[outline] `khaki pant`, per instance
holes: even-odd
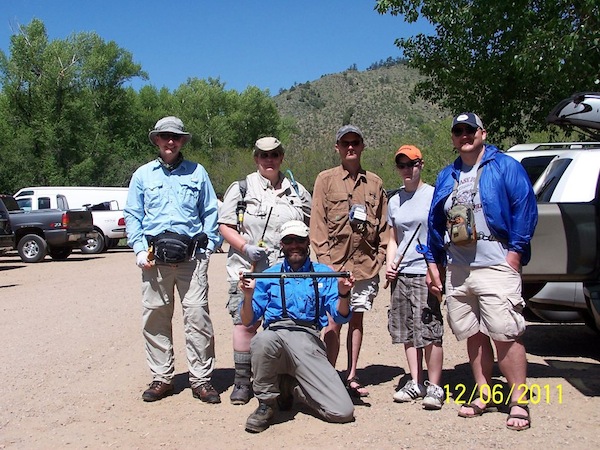
[[[457,339],[462,340],[481,332],[495,340],[508,342],[516,340],[525,332],[526,325],[522,313],[525,303],[521,295],[521,276],[505,262],[490,267],[470,268],[465,266],[451,265],[447,268],[446,284],[448,319],[448,323]]]
[[[198,254],[198,259],[175,265],[158,264],[142,273],[143,333],[148,364],[153,376],[153,380],[171,383],[174,376],[174,358],[172,334],[172,320],[174,308],[174,292],[176,287],[182,307],[190,386],[195,387],[209,381],[215,366],[214,334],[211,320],[209,315],[207,274],[209,258],[203,254]]]
[[[352,421],[354,409],[352,401],[336,370],[328,361],[324,345],[319,336],[319,331],[297,325],[292,320],[284,320],[272,324],[265,330],[254,336],[251,342],[251,361],[254,378],[253,385],[255,396],[260,400],[266,401],[273,400],[279,395],[279,374],[288,374],[297,380],[300,390],[299,395],[302,400],[315,410],[327,421],[342,423]]]

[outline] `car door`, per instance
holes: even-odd
[[[600,159],[600,151],[596,152],[583,151],[578,155],[562,155],[555,158],[538,180],[534,186],[538,202],[538,223],[531,243],[532,255],[530,263],[522,269],[524,282],[547,281],[591,281],[600,279],[599,247],[599,210],[598,195]],[[560,196],[569,197],[568,189],[580,187],[585,176],[592,193],[581,193],[581,198],[593,198],[590,202],[560,202]]]

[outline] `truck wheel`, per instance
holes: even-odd
[[[68,247],[52,247],[48,249],[48,253],[52,259],[57,260],[64,260],[68,258],[68,257],[72,252],[72,248]]]
[[[81,247],[82,253],[89,254],[97,254],[102,252],[106,247],[105,243],[105,239],[103,235],[98,231],[97,238],[89,238],[86,244]]]
[[[17,247],[19,255],[23,262],[28,263],[33,263],[38,262],[44,259],[47,253],[47,245],[45,240],[41,237],[35,234],[28,234],[19,240]]]

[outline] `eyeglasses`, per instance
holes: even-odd
[[[293,243],[305,244],[307,242],[308,238],[309,237],[303,237],[288,235],[290,236],[286,236],[281,239],[282,244],[286,245],[290,245]]]
[[[399,169],[414,168],[414,167],[419,165],[421,162],[420,160],[415,160],[408,163],[396,163],[397,168]]]
[[[466,126],[464,127],[456,127],[452,129],[452,132],[455,137],[459,137],[463,135],[464,134],[473,135],[477,132],[478,128],[475,128],[470,126]]]
[[[272,151],[268,152],[259,152],[256,156],[260,159],[264,159],[271,158],[275,159],[279,158],[282,154],[281,152],[277,151]]]
[[[351,147],[349,146],[356,147],[358,146],[363,142],[359,139],[356,140],[348,141],[341,140],[338,142],[341,146],[346,148]]]
[[[175,142],[179,141],[183,136],[183,135],[176,134],[170,133],[160,133],[159,132],[158,137],[166,141],[172,140]]]

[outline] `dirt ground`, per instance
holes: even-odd
[[[212,255],[209,272],[211,313],[216,331],[217,367],[212,384],[222,393],[222,404],[209,405],[193,399],[187,381],[180,307],[176,309],[174,329],[176,352],[176,394],[153,404],[141,401],[141,394],[151,380],[145,363],[141,330],[140,274],[131,250],[119,249],[100,255],[72,254],[65,262],[47,260],[37,264],[23,264],[15,253],[0,257],[0,367],[2,382],[0,390],[0,448],[142,448],[146,449],[227,448],[231,449],[324,447],[331,448],[412,448],[511,449],[532,446],[547,449],[596,447],[600,433],[600,338],[583,326],[530,323],[526,336],[529,363],[528,383],[535,395],[532,407],[532,429],[520,433],[505,429],[505,412],[491,413],[470,420],[457,417],[458,403],[467,400],[473,386],[464,346],[446,329],[445,343],[444,383],[451,396],[441,411],[424,411],[419,403],[397,404],[391,399],[399,380],[405,381],[406,363],[401,346],[392,345],[387,330],[388,290],[381,290],[372,312],[365,314],[365,337],[359,364],[359,376],[366,383],[371,395],[355,407],[355,422],[343,425],[325,423],[301,406],[277,416],[276,423],[263,433],[251,435],[243,430],[246,418],[256,408],[256,399],[243,406],[233,406],[228,401],[233,379],[230,319],[226,311],[225,254]],[[343,346],[337,368],[341,371],[347,363]],[[496,367],[496,379],[502,380]]]

